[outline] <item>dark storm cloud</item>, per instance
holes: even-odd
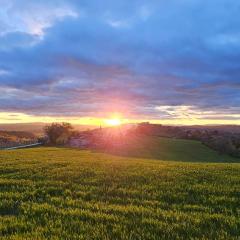
[[[0,16],[0,73],[1,103],[0,107],[2,111],[15,111],[38,115],[59,115],[94,116],[113,111],[125,112],[130,116],[156,118],[173,118],[177,116],[163,106],[173,106],[175,111],[182,111],[180,106],[191,106],[199,111],[224,112],[223,108],[228,110],[226,118],[230,118],[230,114],[236,114],[240,104],[239,88],[240,80],[239,68],[240,64],[240,33],[239,29],[240,19],[238,15],[240,4],[232,0],[215,0],[206,2],[194,0],[152,1],[121,1],[117,2],[109,1],[10,1],[0,0],[1,5]],[[215,114],[206,115],[207,119]]]

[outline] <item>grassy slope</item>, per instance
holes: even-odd
[[[240,213],[239,209],[240,195],[240,164],[189,163],[120,157],[86,151],[51,148],[31,149],[0,152],[0,239],[172,239],[234,239],[238,239],[240,232]]]
[[[172,161],[195,162],[240,162],[240,159],[231,157],[227,155],[220,154],[204,145],[198,141],[187,140],[167,138],[153,137],[138,137],[136,138],[129,138],[123,147],[112,152],[118,155],[135,157],[156,159]]]

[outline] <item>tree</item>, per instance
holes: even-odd
[[[52,123],[52,124],[45,127],[44,126],[44,131],[46,135],[48,138],[48,142],[53,145],[63,145],[67,143],[72,134],[72,132],[73,128],[71,124],[67,123]]]

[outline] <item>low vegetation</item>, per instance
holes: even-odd
[[[2,151],[0,155],[0,239],[30,239],[132,239],[239,239],[240,233],[240,213],[239,209],[240,195],[240,163],[202,163],[204,157],[220,162],[232,160],[218,155],[214,152],[203,153],[209,148],[196,149],[199,145],[195,142],[172,142],[168,139],[160,139],[156,146],[163,144],[161,159],[175,161],[166,161],[151,159],[153,155],[157,156],[157,149],[152,156],[150,151],[142,150],[141,154],[144,158],[123,157],[83,150],[62,148],[40,148],[11,151]],[[136,155],[137,149],[128,149],[128,155]],[[192,160],[201,160],[201,163],[183,162]],[[185,148],[181,151],[180,146]],[[168,154],[169,149],[172,153]]]
[[[36,136],[33,134],[29,132],[15,131],[0,131],[0,149],[3,148],[16,146],[20,145],[27,144],[35,143],[37,140]]]

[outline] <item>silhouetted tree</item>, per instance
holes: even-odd
[[[49,144],[56,145],[62,145],[66,144],[70,137],[71,137],[73,128],[71,124],[67,123],[52,123],[52,124],[45,127],[44,126],[44,131],[48,139]]]

